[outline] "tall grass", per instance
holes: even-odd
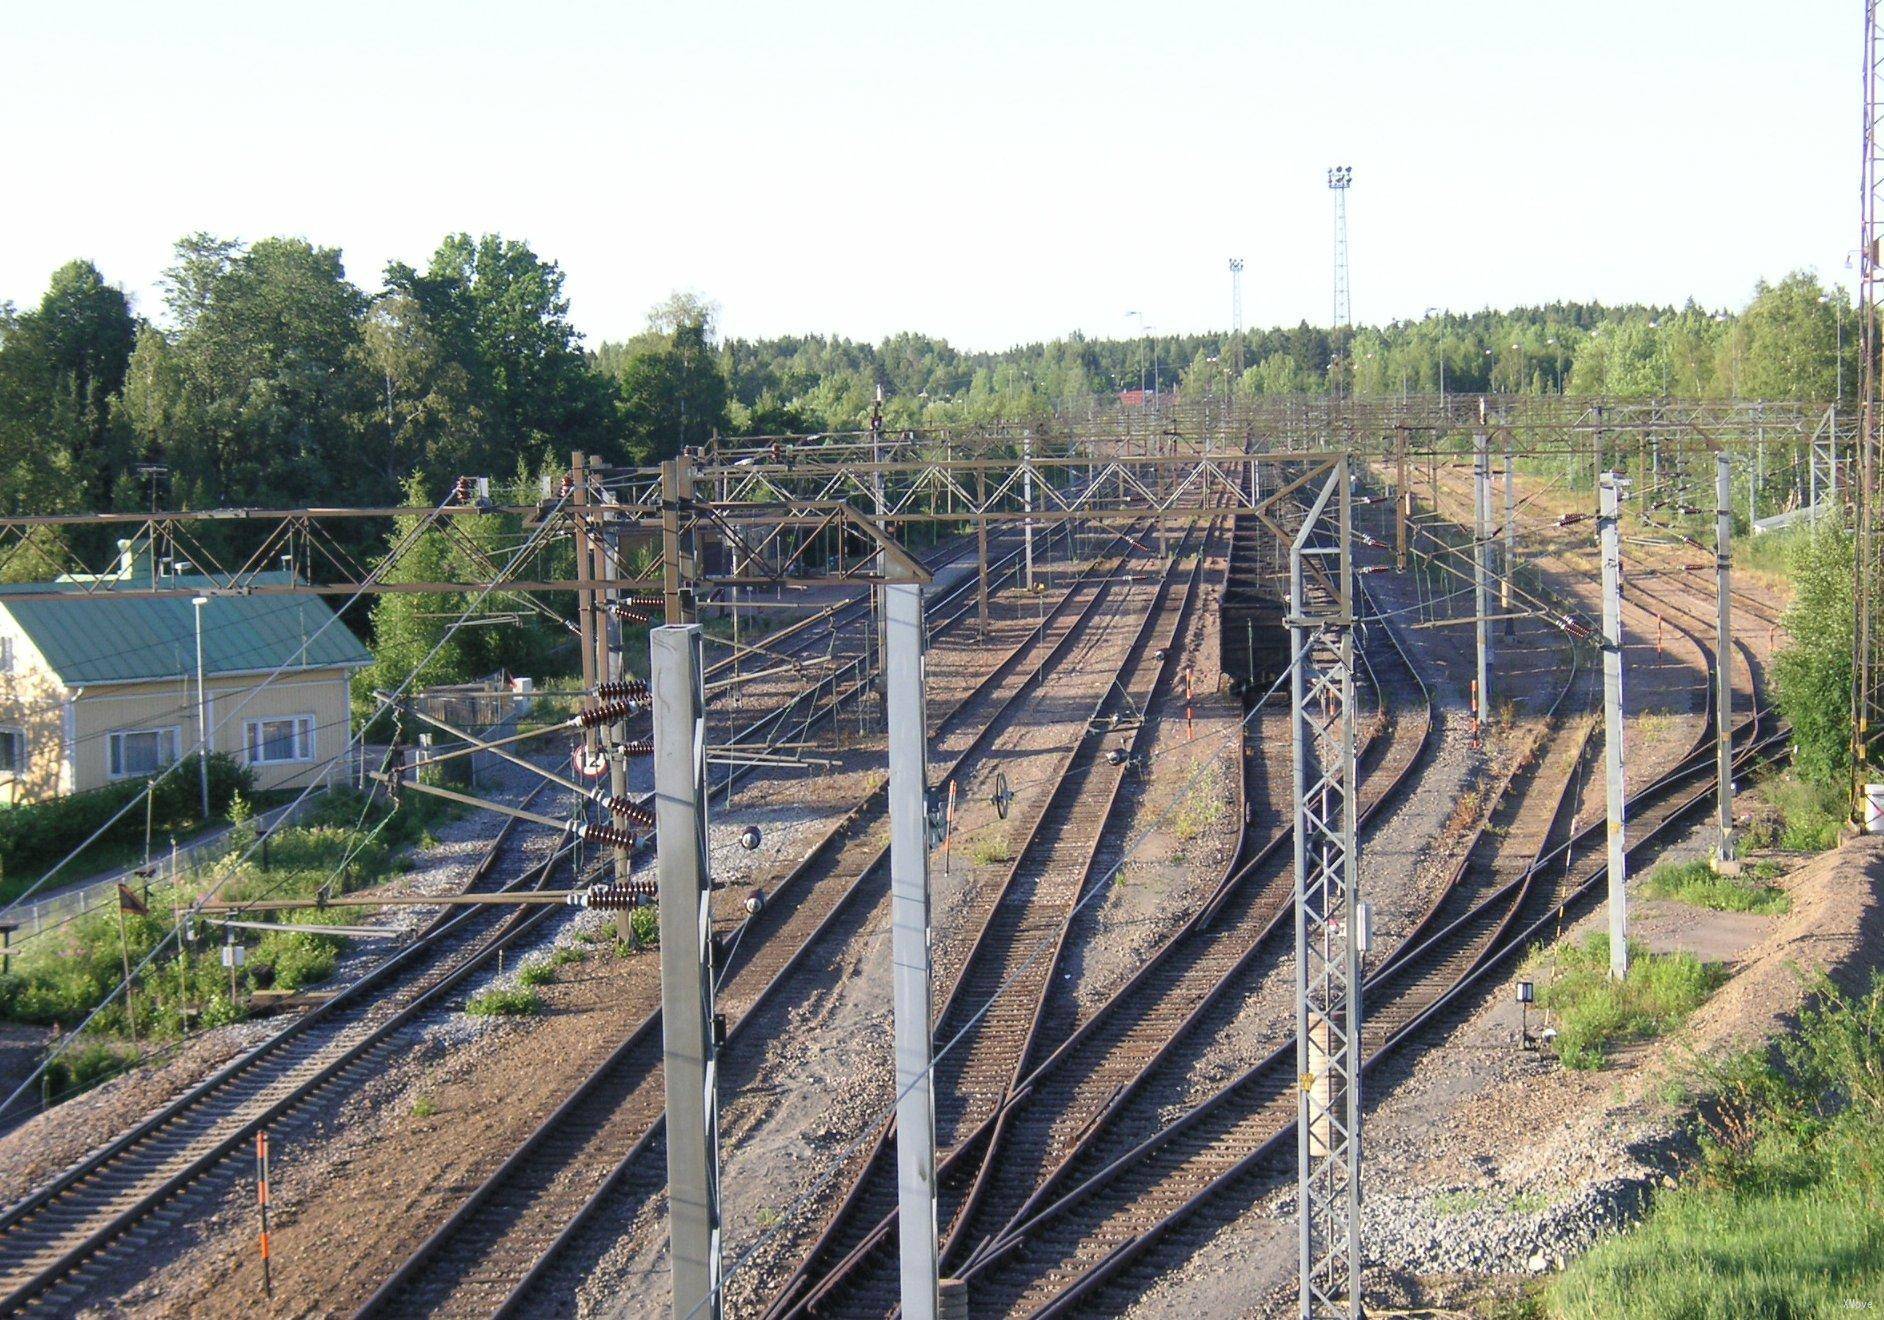
[[[232,860],[207,870],[198,880],[153,887],[147,895],[148,914],[124,913],[122,928],[114,905],[98,909],[17,948],[11,974],[0,978],[0,1017],[25,1023],[75,1025],[105,1000],[122,979],[125,956],[134,967],[175,932],[180,905],[185,915],[201,891],[219,883],[222,899],[309,897],[339,874],[336,892],[378,882],[397,871],[404,847],[423,838],[442,814],[428,798],[405,804],[369,842],[361,837],[386,817],[383,805],[367,810],[365,830],[355,830],[363,803],[352,791],[338,790],[297,824],[274,832],[267,843],[268,867],[262,867],[260,849],[239,865]],[[141,1040],[175,1038],[189,1025],[216,1026],[237,1019],[244,988],[303,989],[331,975],[343,943],[338,937],[294,929],[234,933],[249,951],[232,1000],[229,974],[219,955],[222,928],[204,926],[194,946],[179,953],[174,943],[139,975],[132,1004],[121,996],[95,1018],[90,1031],[102,1038],[127,1036],[134,1021]],[[280,924],[346,924],[360,913],[343,905],[315,912],[277,914]]]
[[[1776,869],[1765,863],[1749,864],[1739,877],[1717,875],[1707,861],[1697,860],[1682,864],[1667,864],[1657,867],[1641,886],[1644,897],[1669,899],[1712,910],[1743,912],[1761,915],[1777,915],[1790,911],[1790,897],[1784,890],[1769,882]]]
[[[1638,1228],[1598,1245],[1557,1279],[1541,1299],[1548,1314],[1578,1320],[1780,1320],[1873,1313],[1884,1307],[1884,978],[1874,977],[1867,994],[1850,998],[1822,984],[1818,1005],[1803,1014],[1798,1033],[1781,1041],[1776,1056],[1749,1054],[1709,1072],[1718,1105],[1702,1137],[1698,1164],[1679,1186],[1658,1196]]]
[[[1538,1003],[1552,1014],[1556,1051],[1565,1068],[1598,1069],[1614,1045],[1656,1037],[1678,1025],[1725,980],[1725,972],[1686,953],[1655,954],[1632,942],[1628,975],[1621,983],[1609,977],[1609,936],[1595,931],[1580,944],[1567,942],[1533,956],[1530,964],[1541,983],[1536,991]]]

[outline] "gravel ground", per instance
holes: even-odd
[[[1884,943],[1884,840],[1873,837],[1801,865],[1782,881],[1794,898],[1789,915],[1761,919],[1646,901],[1636,907],[1635,931],[1657,950],[1684,949],[1731,962],[1735,976],[1675,1036],[1620,1051],[1595,1073],[1564,1070],[1546,1055],[1520,1050],[1512,972],[1494,980],[1431,1047],[1383,1066],[1371,1079],[1363,1233],[1368,1258],[1370,1305],[1455,1307],[1511,1295],[1635,1217],[1657,1186],[1669,1184],[1691,1146],[1691,1060],[1749,1048],[1785,1029],[1803,1000],[1805,979],[1821,969],[1854,986],[1879,962]],[[1134,1307],[1132,1314],[1285,1315],[1293,1299],[1293,1175],[1274,1176],[1247,1212],[1222,1227],[1184,1269],[1165,1278]],[[1570,934],[1600,924],[1597,911]]]

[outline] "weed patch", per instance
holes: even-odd
[[[1707,1082],[1719,1099],[1701,1139],[1699,1164],[1678,1186],[1656,1197],[1646,1218],[1634,1230],[1600,1243],[1555,1281],[1541,1300],[1546,1314],[1578,1320],[1739,1320],[1743,1317],[1832,1317],[1874,1310],[1884,1293],[1884,1051],[1884,978],[1874,978],[1868,993],[1853,999],[1822,983],[1816,1005],[1801,1015],[1799,1030],[1780,1039],[1777,1057],[1757,1052],[1708,1070]]]
[[[1567,1068],[1588,1070],[1600,1067],[1614,1045],[1655,1037],[1678,1025],[1725,980],[1725,970],[1684,953],[1656,954],[1632,944],[1628,975],[1620,984],[1609,978],[1609,935],[1595,931],[1580,944],[1564,943],[1532,959],[1543,964],[1536,1000],[1550,1015],[1557,1034],[1554,1043],[1560,1062]]]
[[[1784,890],[1769,882],[1777,869],[1767,864],[1749,865],[1738,878],[1718,875],[1706,861],[1699,860],[1681,864],[1668,864],[1656,868],[1641,886],[1645,897],[1673,900],[1712,910],[1742,912],[1763,915],[1777,915],[1790,911],[1790,898]]]
[[[484,1017],[534,1015],[542,1010],[542,1001],[535,989],[528,986],[507,986],[488,989],[474,996],[467,1002],[465,1010],[470,1015]]]

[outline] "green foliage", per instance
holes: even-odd
[[[415,1096],[411,1103],[411,1112],[414,1117],[423,1119],[435,1116],[439,1111],[439,1106],[433,1098],[424,1095]]]
[[[85,1091],[140,1061],[143,1052],[135,1047],[103,1041],[88,1041],[73,1047],[48,1065],[42,1083],[45,1094],[55,1101]]]
[[[528,987],[539,987],[553,982],[555,978],[555,965],[548,959],[536,959],[524,963],[517,971],[516,979],[519,984]]]
[[[1784,890],[1768,882],[1775,869],[1769,866],[1755,865],[1747,867],[1739,878],[1717,875],[1706,860],[1697,860],[1681,864],[1667,864],[1656,868],[1642,885],[1641,891],[1645,897],[1669,899],[1713,910],[1743,912],[1765,915],[1782,914],[1790,910],[1790,897]]]
[[[290,991],[305,989],[326,979],[333,971],[343,941],[333,936],[300,931],[271,931],[266,933],[249,959],[251,978],[256,967],[265,966],[272,971],[273,988]]]
[[[465,1011],[474,1016],[516,1016],[533,1015],[541,1011],[542,1002],[535,989],[527,986],[490,987],[467,1000]]]
[[[587,956],[587,950],[578,944],[558,945],[548,958],[549,964],[553,967],[560,967],[585,961]]]
[[[1884,980],[1874,979],[1867,993],[1853,998],[1822,982],[1816,1004],[1801,1015],[1798,1032],[1781,1038],[1776,1056],[1749,1054],[1708,1070],[1707,1080],[1716,1096],[1697,1167],[1677,1188],[1657,1196],[1648,1215],[1633,1231],[1600,1243],[1553,1284],[1543,1301],[1551,1316],[1659,1320],[1830,1317],[1884,1301],[1884,1112]]]
[[[1573,1069],[1599,1068],[1612,1045],[1656,1037],[1678,1025],[1726,979],[1724,968],[1700,962],[1688,953],[1656,954],[1632,944],[1628,976],[1619,984],[1609,977],[1609,939],[1607,933],[1593,932],[1580,944],[1564,942],[1543,956],[1547,971],[1537,989],[1537,1003],[1550,1012],[1557,1032],[1555,1047],[1561,1063]]]
[[[1006,830],[1002,828],[991,827],[978,833],[971,842],[968,849],[970,860],[976,865],[982,866],[1005,863],[1012,860],[1013,855]]]
[[[1756,815],[1751,835],[1764,835],[1765,843],[1794,851],[1823,851],[1836,845],[1845,810],[1845,786],[1840,782],[1813,781],[1802,778],[1796,771],[1771,777],[1763,783],[1760,791],[1770,810]]]
[[[1792,726],[1795,769],[1808,783],[1841,784],[1850,770],[1850,702],[1854,627],[1853,584],[1853,542],[1848,532],[1829,520],[1795,543],[1792,566],[1795,596],[1784,623],[1793,640],[1774,657],[1773,670],[1778,708]]]
[[[0,893],[11,895],[18,892],[99,828],[127,803],[142,797],[151,781],[139,778],[29,804],[0,806]],[[200,820],[200,787],[194,756],[177,765],[157,783],[150,813],[152,826],[160,834]],[[252,773],[226,754],[216,753],[209,758],[211,812],[226,810],[239,793],[252,792]],[[147,813],[141,804],[128,811],[100,837],[99,844],[127,844],[144,840]],[[83,854],[62,874],[75,879],[87,873]]]
[[[247,863],[212,866],[192,888],[186,874],[184,901],[186,908],[199,888],[218,883],[223,898],[306,897],[333,881],[337,890],[379,881],[397,870],[400,851],[442,813],[430,800],[413,801],[388,818],[383,804],[367,809],[364,829],[379,831],[369,842],[355,827],[365,803],[351,790],[336,790],[303,816],[304,824],[278,830],[270,837],[270,869],[260,869],[258,851]],[[120,983],[125,949],[135,967],[174,931],[178,895],[167,884],[149,890],[150,915],[125,914],[122,944],[116,906],[100,908],[16,948],[13,975],[0,979],[0,1018],[29,1023],[76,1025]],[[134,1006],[140,1037],[169,1038],[182,1032],[186,1006],[193,1010],[195,1026],[217,1026],[240,1016],[229,998],[229,982],[215,945],[220,932],[212,925],[199,933],[199,944],[179,959],[173,944],[139,976]],[[330,975],[344,943],[337,937],[293,930],[264,932],[252,945],[243,977],[249,985],[294,990],[310,987]],[[98,1015],[93,1028],[102,1036],[126,1033],[130,1024],[122,996]],[[358,911],[342,905],[298,914],[317,924],[344,924],[359,917]]]
[[[631,910],[631,924],[637,940],[643,948],[653,948],[659,945],[660,937],[658,908],[652,907],[640,907]]]

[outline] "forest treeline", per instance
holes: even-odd
[[[862,425],[881,386],[891,427],[1025,418],[1115,392],[1148,389],[1189,398],[1350,390],[1365,395],[1428,391],[1827,398],[1851,393],[1856,370],[1855,323],[1842,295],[1803,273],[1757,288],[1743,310],[1565,303],[1426,318],[1337,332],[1314,326],[1132,339],[1065,338],[995,351],[969,351],[915,332],[868,344],[825,334],[720,340],[707,301],[679,293],[649,313],[646,331],[624,342],[587,346],[569,318],[563,271],[522,243],[496,235],[448,237],[422,268],[392,262],[371,292],[348,279],[339,250],[288,237],[243,243],[198,233],[180,241],[164,278],[165,324],[137,317],[122,290],[84,259],[59,268],[36,306],[0,305],[0,510],[38,513],[160,506],[393,503],[410,487],[440,494],[457,474],[528,475],[580,448],[614,462],[653,460],[713,436],[847,429]]]

